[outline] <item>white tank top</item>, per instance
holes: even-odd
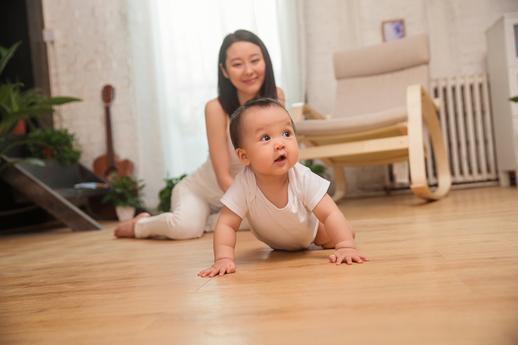
[[[217,179],[209,156],[206,161],[200,167],[187,177],[186,176],[185,181],[189,186],[189,188],[201,196],[215,209],[222,207],[220,200],[224,193],[218,185]],[[227,127],[227,147],[230,157],[230,170],[231,176],[235,177],[243,168],[243,166],[237,157],[231,141],[228,126]]]

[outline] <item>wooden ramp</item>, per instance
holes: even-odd
[[[95,175],[79,164],[62,165],[54,161],[45,161],[45,165],[38,165],[24,161],[10,164],[0,174],[1,178],[31,201],[48,212],[72,230],[96,230],[101,229],[101,225],[79,207],[88,205],[88,198],[104,194],[105,190],[74,188],[76,184],[83,182],[102,182]],[[10,158],[3,157],[4,162]]]

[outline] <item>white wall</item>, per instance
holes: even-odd
[[[318,0],[305,0],[304,5],[307,55],[306,78],[307,101],[318,109],[325,113],[333,113],[335,90],[335,83],[332,66],[332,53],[337,50],[353,49],[382,42],[381,21],[401,18],[405,20],[406,34],[428,33],[430,38],[431,60],[431,78],[486,72],[486,47],[485,30],[506,12],[518,11],[518,0]],[[384,183],[384,173],[382,169],[374,168],[347,169],[349,195],[369,193],[382,190]]]

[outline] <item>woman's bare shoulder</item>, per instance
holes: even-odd
[[[207,126],[215,128],[219,128],[223,125],[226,126],[228,119],[228,117],[222,107],[218,99],[217,98],[210,100],[206,103],[205,108],[205,119]]]
[[[277,97],[280,102],[284,105],[285,103],[285,95],[283,90],[281,89],[283,88],[277,87]]]
[[[217,97],[213,99],[208,101],[205,106],[205,111],[206,115],[215,113],[224,114],[224,111]]]

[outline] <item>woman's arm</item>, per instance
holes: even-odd
[[[224,191],[226,191],[233,181],[230,171],[230,153],[228,152],[227,131],[228,117],[225,113],[218,100],[214,99],[207,103],[205,109],[205,116],[206,130],[209,148],[209,154],[215,173],[219,187]]]

